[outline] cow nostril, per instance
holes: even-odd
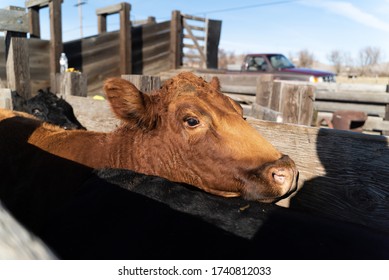
[[[286,177],[285,171],[283,170],[278,170],[277,172],[273,172],[272,175],[273,178],[276,183],[281,185],[285,183]]]

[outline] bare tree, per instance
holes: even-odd
[[[297,55],[298,56],[299,66],[302,67],[310,67],[312,66],[314,61],[314,57],[313,53],[311,53],[306,49],[299,51]]]
[[[219,47],[218,54],[218,67],[222,69],[226,69],[228,64],[228,56],[227,52],[223,49],[220,49]]]
[[[369,46],[364,48],[359,51],[359,56],[360,74],[364,75],[368,74],[372,72],[372,66],[378,64],[381,59],[382,54],[381,53],[381,49],[377,47],[373,47]]]
[[[227,69],[229,64],[230,65],[237,64],[241,64],[245,55],[242,54],[236,55],[234,51],[227,51],[223,49],[219,49],[218,56],[218,67],[221,69]]]
[[[337,50],[333,50],[327,55],[327,59],[334,65],[336,73],[338,74],[340,73],[343,66],[344,66],[345,58],[344,54],[341,51]]]

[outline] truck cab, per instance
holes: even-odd
[[[314,82],[336,82],[336,75],[331,72],[322,71],[305,68],[298,68],[286,57],[282,54],[248,54],[245,58],[242,66],[240,71],[244,72],[256,74],[264,73],[273,74],[275,79],[286,80],[294,80]]]

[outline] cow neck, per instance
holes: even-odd
[[[105,159],[111,167],[129,169],[137,171],[139,170],[139,165],[142,165],[140,161],[136,159],[142,144],[142,140],[144,132],[138,129],[131,129],[127,127],[120,127],[115,131],[111,133],[106,134],[106,140],[101,142],[106,146],[102,149],[106,150],[106,153],[103,153],[108,157]]]

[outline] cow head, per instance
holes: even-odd
[[[70,130],[75,129],[85,129],[77,119],[74,114],[72,106],[63,99],[50,92],[49,90],[44,91],[39,89],[37,95],[25,101],[24,107],[24,111],[42,120],[62,127],[62,128]]]
[[[287,156],[280,153],[243,119],[242,108],[231,99],[220,92],[219,82],[215,77],[209,83],[191,73],[183,73],[167,81],[160,90],[147,94],[141,92],[132,84],[122,79],[115,78],[107,80],[104,88],[114,112],[124,123],[117,133],[122,133],[123,137],[130,133],[141,135],[132,139],[132,149],[136,150],[136,161],[141,168],[134,167],[135,171],[142,170],[147,174],[157,175],[175,181],[191,184],[211,193],[227,197],[242,196],[247,199],[268,202],[275,201],[295,190],[298,173],[294,162]]]

